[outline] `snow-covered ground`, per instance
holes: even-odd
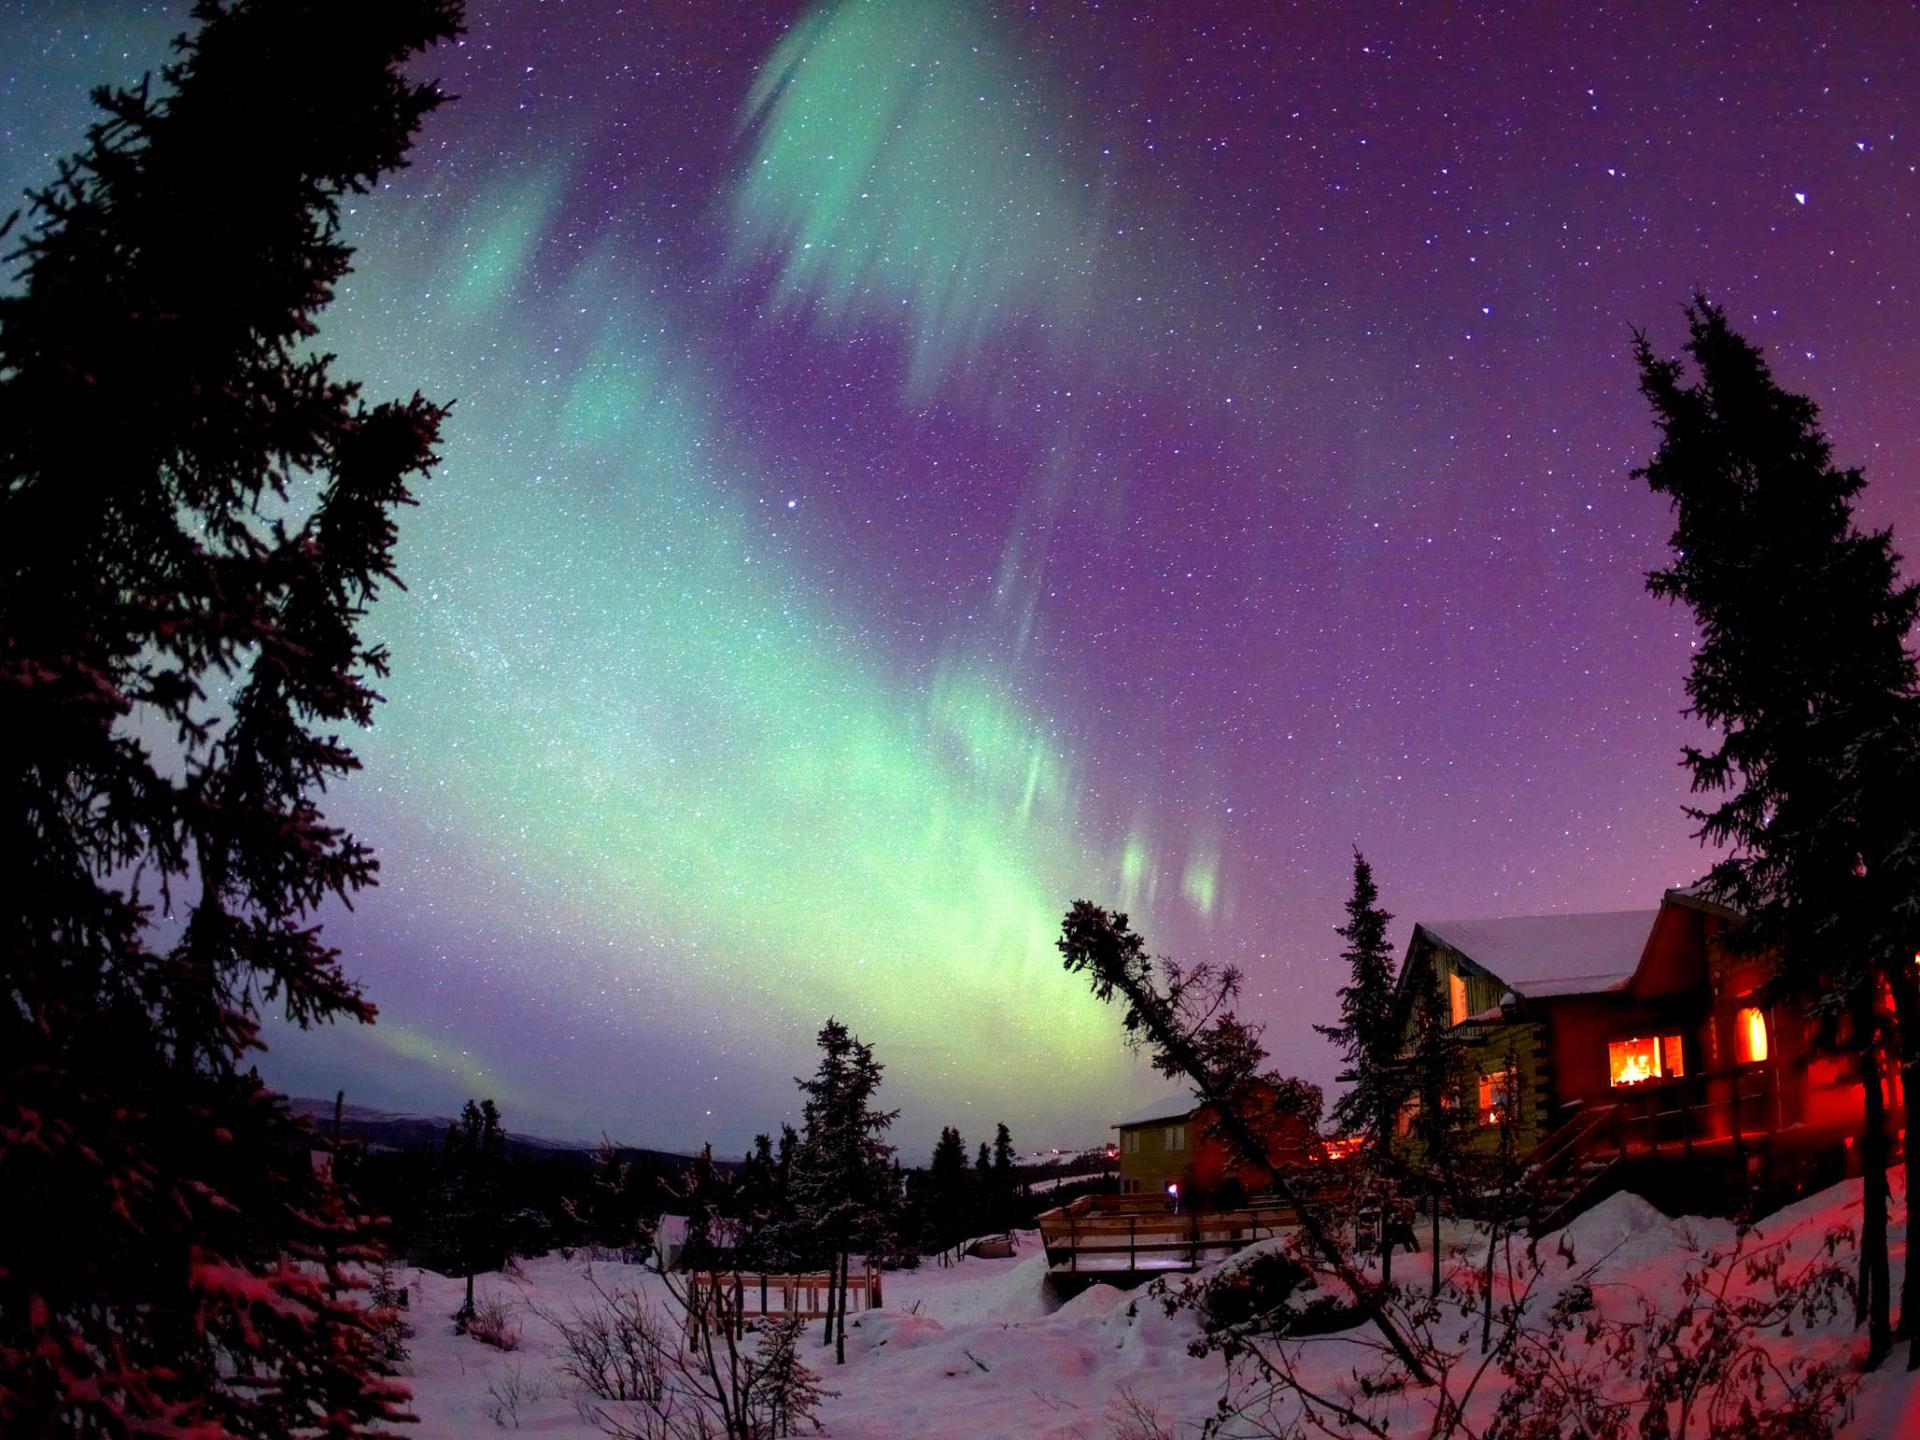
[[[1142,1293],[1098,1284],[1056,1308],[1046,1294],[1037,1236],[1024,1234],[1019,1256],[887,1274],[884,1307],[849,1321],[846,1365],[836,1366],[812,1329],[807,1353],[833,1397],[820,1410],[824,1433],[839,1440],[894,1440],[927,1434],[1030,1440],[1095,1440],[1115,1434],[1125,1395],[1136,1396],[1178,1434],[1210,1414],[1222,1388],[1222,1362],[1186,1353],[1198,1329],[1190,1311],[1170,1316]],[[518,1405],[519,1431],[584,1440],[599,1433],[581,1419],[567,1386],[555,1376],[558,1336],[537,1312],[562,1313],[595,1300],[586,1262],[550,1257],[525,1263],[522,1276],[481,1276],[478,1293],[507,1301],[522,1332],[519,1350],[507,1354],[454,1334],[449,1319],[460,1299],[460,1282],[427,1272],[406,1271],[415,1335],[406,1372],[423,1436],[483,1436],[514,1425],[493,1394],[518,1386],[533,1393]],[[1692,1246],[1730,1247],[1735,1228],[1723,1220],[1670,1221],[1635,1196],[1619,1195],[1578,1219],[1562,1236],[1582,1269],[1599,1262],[1592,1277],[1595,1300],[1609,1313],[1630,1315],[1643,1297],[1673,1309]],[[1748,1244],[1788,1241],[1796,1258],[1815,1257],[1833,1226],[1859,1224],[1861,1184],[1856,1180],[1805,1200],[1763,1223]],[[1902,1353],[1861,1384],[1849,1437],[1920,1436],[1920,1385],[1904,1374]],[[1857,1367],[1865,1346],[1848,1317],[1768,1343],[1783,1357],[1832,1358]],[[1353,1335],[1305,1342],[1300,1363],[1315,1379],[1332,1387],[1371,1358]],[[659,1279],[638,1268],[600,1262],[590,1268],[602,1285],[640,1285],[665,1299]],[[1896,1178],[1892,1263],[1897,1286],[1905,1253],[1905,1209]],[[1407,1256],[1397,1278],[1423,1278],[1428,1257]],[[1471,1231],[1450,1234],[1448,1249],[1472,1244]]]

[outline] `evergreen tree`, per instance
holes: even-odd
[[[998,1123],[993,1144],[990,1181],[991,1187],[989,1201],[992,1225],[1003,1230],[1011,1225],[1014,1195],[1018,1182],[1010,1131],[1004,1123]]]
[[[464,1301],[455,1318],[462,1330],[474,1314],[474,1275],[499,1269],[506,1259],[504,1178],[505,1136],[497,1106],[490,1098],[477,1104],[469,1098],[459,1120],[450,1125],[442,1150],[440,1257],[448,1274],[466,1278]]]
[[[696,1272],[716,1268],[727,1259],[734,1247],[735,1227],[732,1218],[737,1212],[736,1182],[721,1172],[713,1160],[710,1143],[702,1147],[678,1185],[671,1188],[677,1204],[686,1212],[687,1232],[679,1259],[679,1268]]]
[[[594,1153],[591,1180],[584,1222],[589,1239],[596,1245],[621,1248],[623,1252],[633,1244],[638,1232],[637,1218],[631,1206],[631,1167],[608,1136],[603,1135],[603,1142]]]
[[[975,1164],[976,1175],[983,1187],[990,1182],[992,1171],[992,1162],[990,1149],[988,1143],[984,1141],[979,1146]]]
[[[806,1095],[804,1131],[794,1161],[792,1185],[796,1226],[817,1239],[835,1278],[826,1329],[840,1363],[844,1363],[844,1292],[852,1250],[860,1247],[871,1253],[888,1245],[898,1216],[900,1196],[893,1177],[893,1150],[883,1137],[898,1112],[878,1110],[873,1103],[885,1068],[873,1058],[871,1048],[852,1036],[845,1025],[830,1017],[816,1038],[822,1055],[814,1077],[795,1081]]]
[[[1408,1091],[1401,1056],[1405,1036],[1395,1001],[1393,959],[1386,932],[1392,916],[1379,907],[1377,887],[1365,856],[1355,850],[1352,889],[1346,905],[1347,923],[1334,931],[1347,942],[1341,956],[1349,970],[1349,983],[1340,989],[1341,1019],[1337,1025],[1315,1027],[1339,1046],[1346,1067],[1336,1077],[1348,1087],[1333,1107],[1331,1120],[1344,1133],[1360,1138],[1363,1156],[1373,1172],[1379,1194],[1380,1247],[1383,1283],[1390,1282],[1392,1249],[1392,1136],[1395,1119]]]
[[[1779,388],[1758,349],[1728,327],[1723,313],[1699,296],[1686,310],[1695,382],[1686,384],[1681,360],[1657,358],[1644,334],[1635,339],[1640,382],[1660,428],[1660,449],[1638,475],[1674,506],[1673,561],[1648,578],[1652,593],[1688,605],[1701,633],[1686,684],[1691,714],[1714,729],[1717,743],[1683,752],[1694,793],[1718,798],[1689,808],[1703,842],[1725,851],[1705,881],[1706,892],[1744,917],[1729,942],[1778,955],[1777,992],[1841,1018],[1862,1066],[1867,1109],[1859,1144],[1868,1179],[1862,1246],[1870,1355],[1876,1364],[1890,1346],[1884,1176],[1887,1158],[1879,1049],[1884,1029],[1877,996],[1889,987],[1900,1010],[1902,1055],[1920,1065],[1920,1006],[1910,965],[1920,931],[1920,851],[1913,828],[1920,806],[1920,775],[1913,763],[1920,723],[1915,661],[1906,641],[1920,610],[1920,587],[1902,582],[1890,532],[1859,530],[1852,508],[1865,483],[1859,470],[1837,468],[1812,401]],[[1911,1266],[1905,1320],[1914,1320]]]
[[[992,1171],[997,1186],[1003,1190],[1011,1190],[1016,1174],[1014,1149],[1008,1126],[1004,1123],[998,1123],[992,1153]]]
[[[373,855],[320,812],[319,793],[356,765],[344,735],[370,723],[386,653],[359,637],[364,611],[393,574],[394,517],[412,476],[431,466],[442,409],[419,399],[367,408],[310,341],[348,265],[340,208],[398,166],[439,92],[405,74],[420,51],[458,30],[458,0],[341,6],[310,0],[203,0],[158,85],[95,92],[104,116],[53,185],[34,196],[0,314],[0,807],[7,1003],[0,1005],[0,1429],[9,1434],[296,1434],[355,1431],[399,1418],[405,1390],[385,1377],[368,1311],[338,1266],[378,1260],[367,1223],[342,1187],[308,1161],[312,1138],[246,1062],[269,1003],[300,1024],[374,1018],[313,916],[372,881]]]
[[[777,1149],[769,1135],[756,1135],[754,1146],[734,1180],[734,1205],[738,1218],[738,1263],[771,1270],[806,1262],[804,1253],[795,1255],[796,1232],[791,1191],[792,1164],[798,1134],[789,1126],[783,1126]]]
[[[930,1239],[943,1255],[965,1236],[970,1209],[971,1184],[965,1143],[958,1129],[950,1126],[943,1128],[930,1160],[927,1185]]]

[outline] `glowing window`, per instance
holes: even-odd
[[[1498,1125],[1503,1119],[1513,1093],[1514,1078],[1510,1070],[1503,1069],[1497,1072],[1482,1075],[1479,1080],[1479,1121],[1482,1126]]]
[[[1615,1087],[1630,1086],[1684,1074],[1681,1037],[1674,1035],[1665,1037],[1637,1037],[1609,1043],[1609,1064],[1610,1084]]]
[[[1735,1046],[1737,1059],[1741,1064],[1768,1060],[1770,1052],[1769,1039],[1764,1011],[1757,1007],[1744,1007],[1737,1012],[1735,1019]]]
[[[1449,971],[1447,975],[1451,1023],[1455,1025],[1463,1023],[1467,1018],[1467,988],[1464,978],[1456,973]]]

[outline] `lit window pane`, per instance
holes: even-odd
[[[1753,1063],[1767,1060],[1770,1053],[1769,1039],[1764,1012],[1759,1007],[1745,1007],[1738,1011],[1735,1020],[1736,1057],[1740,1063]]]

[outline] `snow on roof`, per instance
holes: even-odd
[[[1171,1121],[1192,1113],[1200,1104],[1199,1100],[1190,1093],[1177,1092],[1163,1097],[1115,1123],[1112,1128],[1121,1128],[1163,1121]]]
[[[1623,988],[1637,969],[1658,913],[1657,909],[1581,914],[1556,914],[1472,920],[1421,922],[1420,928],[1497,978],[1521,996],[1536,998],[1586,994]]]

